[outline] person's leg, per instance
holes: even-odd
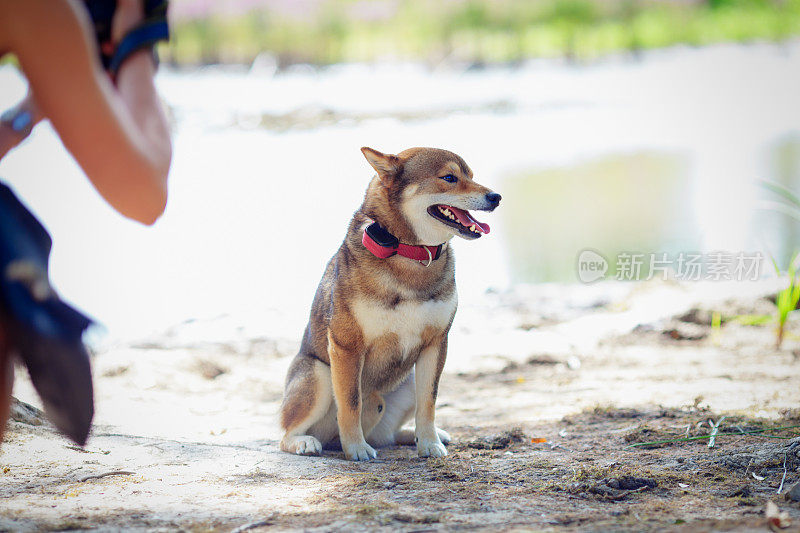
[[[10,410],[11,395],[13,386],[14,374],[14,369],[4,323],[0,320],[0,442],[2,442]]]

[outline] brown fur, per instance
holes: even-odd
[[[405,406],[411,386],[416,388],[417,437],[426,439],[421,455],[443,455],[446,451],[439,440],[447,434],[434,428],[434,411],[439,379],[446,356],[447,336],[455,311],[454,260],[450,246],[444,246],[440,257],[427,268],[418,262],[401,256],[380,259],[372,255],[361,242],[364,227],[375,220],[406,244],[441,244],[419,241],[414,222],[403,213],[404,202],[415,196],[440,194],[481,199],[490,190],[472,181],[472,172],[461,157],[448,151],[428,148],[413,148],[396,155],[386,155],[365,147],[363,153],[378,174],[370,181],[362,206],[354,213],[342,245],[328,264],[315,296],[300,350],[289,368],[281,414],[281,425],[287,432],[281,444],[283,451],[305,454],[317,453],[337,437],[349,459],[370,459],[375,452],[366,442],[375,431],[375,443],[407,442],[409,436],[399,428],[413,412],[413,405]],[[406,314],[425,303],[433,304],[432,319],[405,341],[389,327],[375,335],[375,325],[365,326],[364,309],[390,313],[399,310]],[[457,176],[458,183],[452,184],[438,178],[447,174]],[[384,416],[390,421],[397,426],[386,429],[379,426]],[[428,221],[424,224],[442,224],[431,217]]]

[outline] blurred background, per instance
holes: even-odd
[[[762,252],[784,268],[798,245],[800,225],[763,181],[800,191],[800,0],[563,0],[357,0],[172,0],[172,41],[159,49],[162,63],[157,82],[172,119],[175,145],[168,210],[153,229],[121,219],[97,196],[48,125],[39,126],[28,141],[0,163],[0,174],[44,221],[54,238],[52,277],[61,294],[104,324],[112,338],[138,338],[186,320],[234,315],[244,328],[250,319],[262,335],[300,335],[323,265],[335,251],[373,173],[358,150],[362,145],[393,153],[412,146],[437,146],[460,153],[471,166],[477,180],[504,194],[501,208],[484,218],[494,231],[477,242],[456,241],[460,297],[532,283],[577,283],[576,260],[581,249],[593,248],[612,260],[619,252]],[[0,107],[12,106],[26,91],[25,80],[9,62],[0,66]]]
[[[544,57],[590,59],[621,51],[640,51],[680,44],[699,45],[760,39],[779,41],[796,34],[800,23],[800,3],[790,0],[681,0],[677,1],[641,0],[443,0],[173,0],[171,12],[177,38],[168,55],[173,64],[248,63],[267,50],[281,67],[296,63],[325,64],[398,59],[420,61],[431,65],[443,62],[463,61],[474,65],[506,63]]]

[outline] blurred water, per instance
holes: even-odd
[[[48,126],[39,126],[27,143],[0,162],[0,174],[27,202],[54,235],[52,277],[61,294],[105,323],[115,338],[139,336],[189,318],[233,314],[256,335],[299,336],[323,266],[339,244],[352,211],[358,206],[372,172],[358,150],[364,145],[395,152],[414,145],[449,148],[465,157],[479,181],[505,194],[499,211],[484,217],[494,231],[476,242],[456,241],[457,275],[462,302],[490,287],[503,289],[519,281],[574,280],[574,256],[584,246],[611,251],[628,248],[652,251],[760,249],[765,243],[780,254],[792,247],[793,222],[759,210],[758,179],[773,178],[798,187],[797,139],[800,134],[800,42],[781,45],[729,45],[700,49],[677,48],[645,54],[639,61],[622,57],[582,66],[540,60],[519,67],[471,71],[429,71],[416,65],[341,65],[318,71],[303,67],[278,75],[220,68],[191,72],[161,72],[157,83],[174,117],[174,159],[167,212],[154,228],[143,228],[116,215],[98,197]],[[0,106],[6,107],[24,94],[25,82],[8,66],[0,68]]]
[[[540,280],[575,281],[576,252],[585,249],[599,250],[611,263],[618,253],[659,251],[671,254],[699,249],[700,235],[692,221],[692,210],[686,201],[691,184],[687,159],[677,154],[656,152],[638,152],[633,154],[609,155],[567,166],[521,173],[508,179],[505,186],[508,197],[506,216],[510,240],[528,245],[510,248],[512,272],[515,280],[525,281]]]

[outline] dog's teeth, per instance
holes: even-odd
[[[476,232],[476,226],[474,224],[469,227],[469,228],[471,231]]]
[[[449,209],[445,207],[439,205],[439,209],[440,213],[450,220],[457,221],[457,219],[453,212]]]

